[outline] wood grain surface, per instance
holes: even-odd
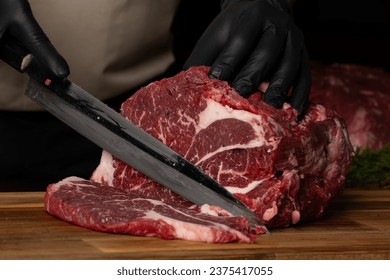
[[[178,240],[165,240],[158,238],[142,237],[98,232],[85,229],[70,224],[53,217],[44,211],[43,204],[44,193],[39,192],[25,193],[0,193],[0,259],[301,259],[390,259],[390,189],[378,190],[347,189],[343,195],[329,209],[324,217],[312,222],[289,228],[271,230],[271,235],[260,235],[254,244],[211,244]]]

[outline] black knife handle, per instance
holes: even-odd
[[[29,54],[27,50],[22,47],[20,43],[10,36],[4,35],[1,41],[0,46],[0,58],[5,62],[11,66],[16,70],[20,72],[25,72],[22,68],[23,61],[24,61]]]
[[[29,76],[41,85],[48,86],[52,80],[58,80],[58,78],[56,77],[42,64],[23,47],[22,44],[12,37],[5,34],[2,38],[0,42],[0,59],[1,59],[12,67],[19,72],[28,74]]]

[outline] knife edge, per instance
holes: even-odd
[[[261,220],[240,201],[208,175],[181,156],[112,109],[87,93],[76,85],[69,81],[65,84],[53,85],[48,89],[32,79],[25,94],[37,103],[42,105],[51,113],[71,127],[117,158],[133,167],[142,173],[194,203],[199,205],[206,204],[219,206],[233,215],[247,218],[251,226],[264,226]]]

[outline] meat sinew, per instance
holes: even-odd
[[[287,104],[280,110],[275,109],[261,101],[261,95],[257,93],[246,99],[242,98],[225,82],[207,78],[207,67],[194,67],[173,77],[149,84],[122,104],[122,114],[131,121],[185,157],[211,176],[241,200],[263,220],[268,227],[283,227],[320,217],[330,202],[342,192],[342,187],[353,153],[344,122],[336,113],[320,105],[311,105],[304,119],[300,123],[296,122],[296,112]],[[113,194],[114,190],[120,192],[121,198],[114,203],[119,209],[130,203],[125,198],[128,194],[128,200],[143,200],[153,201],[153,205],[163,204],[180,212],[193,211],[191,216],[202,215],[202,219],[213,221],[216,214],[203,216],[203,209],[215,209],[215,207],[207,206],[198,207],[136,171],[104,151],[100,164],[90,179],[94,182],[71,180],[71,188],[67,180],[50,186],[46,198],[46,207],[49,212],[65,220],[79,224],[81,210],[90,207],[95,209],[93,227],[88,219],[91,214],[83,214],[86,221],[82,226],[100,230],[105,227],[103,217],[115,215],[100,209]],[[196,231],[188,235],[181,234],[176,230],[168,237],[212,242],[251,241],[250,233],[261,234],[261,229],[248,229],[247,222],[229,217],[229,233],[233,229],[242,233],[226,239],[215,237],[197,239],[188,237],[201,235],[198,231],[206,231],[202,227],[186,227],[187,231]],[[74,201],[80,194],[81,186],[102,197],[98,202],[84,203],[80,200]],[[147,234],[137,230],[148,225],[148,221],[133,224],[131,219],[127,222],[132,225],[130,234],[166,236],[158,234],[158,228],[152,228]],[[119,228],[123,228],[123,222],[114,222],[107,231],[117,232]],[[180,215],[173,214],[168,218],[159,214],[161,221],[181,220]],[[72,207],[72,213],[65,215],[63,210],[55,210],[61,207]],[[125,212],[144,212],[149,210],[132,210],[129,206]]]

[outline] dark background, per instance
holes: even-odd
[[[386,68],[389,72],[390,66],[390,0],[371,0],[367,1],[359,0],[298,0],[294,8],[294,13],[295,21],[305,34],[306,43],[311,59],[319,60],[326,62],[355,63]]]
[[[301,28],[305,35],[306,44],[311,59],[328,63],[336,62],[343,63],[354,63],[385,68],[390,72],[390,0],[297,0],[293,9],[293,14],[296,24]],[[184,62],[199,37],[219,11],[219,0],[207,0],[189,1],[183,0],[173,25],[173,30],[175,37],[175,52],[178,59],[178,65]]]

